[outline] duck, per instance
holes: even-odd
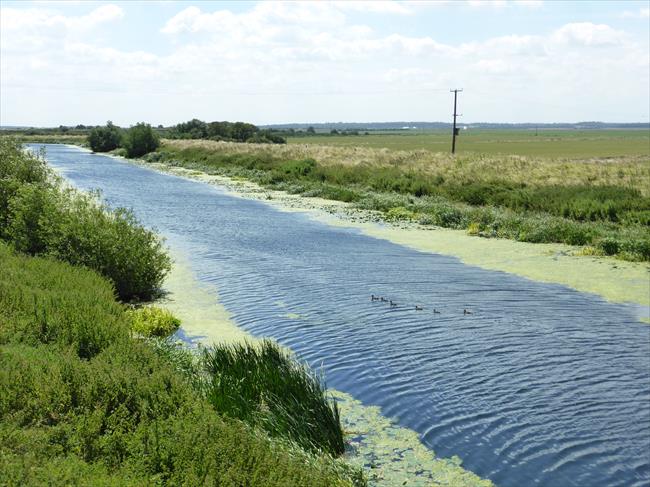
[[[422,311],[423,309],[423,307],[416,305],[415,306],[415,310],[418,311]]]
[[[388,300],[386,298],[382,297],[380,297],[380,301],[383,302],[388,302]]]
[[[379,301],[380,299],[379,297],[374,295],[373,293],[371,296],[371,301]]]
[[[433,311],[434,314],[440,314],[440,311],[434,308]]]
[[[474,314],[472,312],[467,310],[468,309],[464,309],[464,315]]]
[[[392,307],[396,307],[398,306],[397,303],[396,303],[391,300],[388,302],[390,302],[390,306]]]

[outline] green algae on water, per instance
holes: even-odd
[[[163,285],[167,295],[156,303],[160,307],[166,308],[181,320],[181,329],[188,337],[195,338],[203,344],[221,343],[233,343],[252,338],[249,334],[234,324],[227,310],[219,303],[216,289],[209,288],[200,284],[196,279],[186,259],[180,253],[175,253],[173,266]]]
[[[365,406],[351,396],[340,391],[330,390],[331,394],[337,399],[344,428],[351,439],[350,450],[346,456],[351,464],[364,467],[371,487],[412,486],[484,487],[495,487],[491,481],[482,479],[475,474],[462,468],[460,459],[455,456],[448,459],[437,457],[434,452],[423,445],[415,431],[399,426],[389,419],[381,415],[380,408],[375,406]]]

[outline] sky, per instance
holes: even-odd
[[[650,1],[469,0],[441,1],[409,1],[200,2],[182,1],[110,2],[70,1],[58,2],[0,1],[0,125],[43,126],[113,123],[126,127],[140,121],[168,125],[191,119],[245,121],[257,124],[323,122],[450,121],[453,110],[452,88],[462,88],[458,102],[462,122],[648,122],[650,118]]]

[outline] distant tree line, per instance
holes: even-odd
[[[120,148],[124,149],[124,155],[131,157],[140,157],[148,153],[156,150],[160,144],[160,138],[150,125],[143,122],[137,124],[128,129],[122,129],[109,121],[106,125],[93,128],[88,135],[88,143],[91,149],[95,152],[108,152]]]
[[[253,124],[242,122],[232,122],[222,121],[206,122],[196,119],[178,124],[165,131],[165,136],[169,138],[182,139],[207,139],[211,140],[256,143],[267,143],[282,144],[286,143],[286,139],[269,129],[261,129]]]
[[[339,129],[333,128],[329,131],[324,128],[319,128],[318,130],[313,126],[309,126],[305,129],[299,128],[298,129],[292,128],[277,128],[273,129],[277,133],[285,136],[294,137],[319,136],[336,136],[340,135],[345,136],[350,136],[369,135],[369,132],[362,129],[352,129],[354,128]]]

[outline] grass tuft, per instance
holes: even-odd
[[[306,366],[298,362],[274,342],[265,340],[257,344],[246,343],[230,345],[215,345],[204,350],[201,360],[203,369],[209,376],[205,390],[206,396],[215,409],[226,416],[239,418],[250,424],[261,427],[272,436],[289,438],[305,449],[314,452],[325,452],[333,456],[342,455],[345,447],[337,403],[327,393],[322,378],[317,376]]]

